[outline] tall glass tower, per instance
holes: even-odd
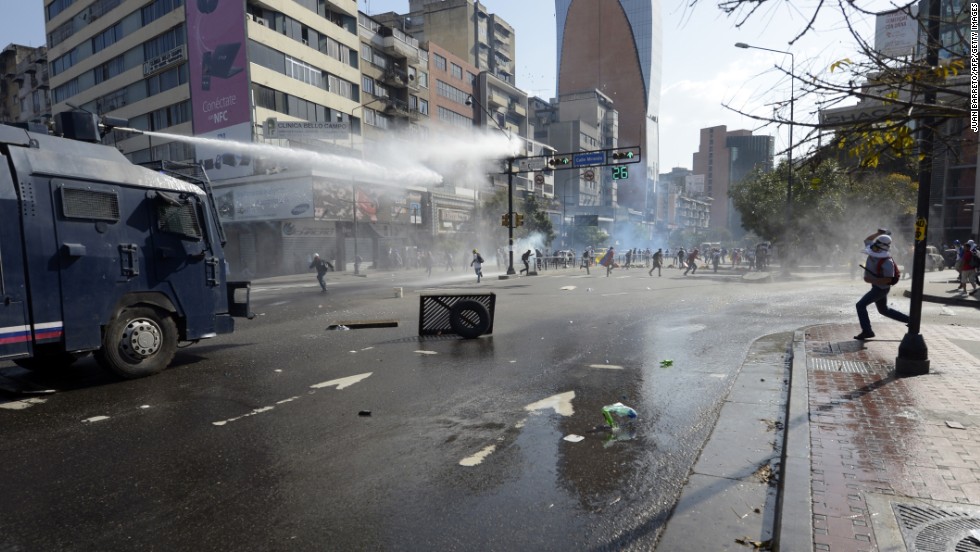
[[[643,212],[646,219],[655,211],[653,187],[659,171],[659,112],[662,64],[661,0],[556,0],[558,58],[558,95],[597,89],[613,100],[613,108],[619,112],[619,136],[617,146],[642,146],[642,170],[630,170],[630,179],[618,182],[617,201],[619,205]]]

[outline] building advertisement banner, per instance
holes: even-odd
[[[222,222],[245,221],[267,221],[310,218],[313,214],[313,197],[312,190],[308,182],[300,181],[280,181],[238,185],[214,189],[215,201],[218,207],[219,217]]]
[[[189,1],[185,2],[193,127],[194,135],[210,135],[228,127],[251,122],[246,49],[245,0],[230,1],[206,0]]]

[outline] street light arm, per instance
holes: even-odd
[[[510,131],[503,128],[497,120],[493,113],[488,109],[472,95],[468,95],[465,105],[469,106],[474,104],[478,105],[481,109],[493,123],[496,128],[507,136],[509,141],[512,139],[512,135]]]

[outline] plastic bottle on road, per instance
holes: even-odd
[[[618,402],[604,407],[602,409],[603,417],[610,428],[615,429],[619,427],[617,422],[623,418],[632,419],[637,418],[637,412],[632,408]]]

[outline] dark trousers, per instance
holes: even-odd
[[[874,304],[881,315],[903,323],[909,323],[909,317],[905,314],[888,307],[887,298],[890,288],[881,288],[873,285],[870,290],[856,303],[856,308],[862,332],[872,332],[870,320],[867,309],[869,305]]]

